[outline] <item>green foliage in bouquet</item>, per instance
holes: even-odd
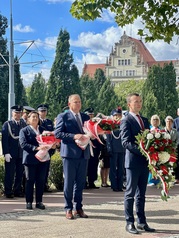
[[[2,156],[0,156],[0,193],[2,193],[4,189],[4,175],[5,171],[4,164],[4,157]]]
[[[49,178],[49,182],[55,186],[57,190],[63,190],[64,181],[63,176],[63,166],[62,157],[61,159],[60,155],[58,151],[56,152],[55,152],[53,156],[51,158],[50,171]]]

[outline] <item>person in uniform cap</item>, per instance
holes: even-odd
[[[63,112],[67,112],[69,110],[69,106],[65,106],[62,110]]]
[[[90,158],[88,162],[87,178],[86,187],[88,189],[97,189],[100,188],[95,185],[95,183],[96,179],[97,181],[98,175],[98,167],[99,159],[98,159],[100,152],[100,144],[97,139],[94,139],[92,142],[94,147],[93,148],[93,155],[95,156],[90,155]],[[90,107],[85,110],[84,109],[84,113],[88,115],[90,118],[91,120],[94,116],[94,108]]]
[[[94,108],[90,107],[91,108],[86,108],[88,109],[84,110],[84,113],[90,116],[90,118],[91,120],[94,116]]]
[[[6,197],[8,198],[19,197],[23,197],[24,195],[22,192],[22,181],[23,175],[22,154],[22,150],[19,144],[19,132],[22,128],[26,126],[26,124],[21,118],[23,107],[19,105],[16,105],[11,107],[12,111],[12,119],[4,123],[2,129],[2,144],[3,152],[5,159],[5,171],[4,188],[4,192]]]
[[[47,118],[48,106],[47,104],[40,104],[37,108],[40,118],[40,125],[46,129],[46,131],[52,131],[54,130],[54,126],[53,121]],[[48,182],[48,178],[50,167],[50,160],[46,163],[48,163],[46,177],[46,179],[44,191],[47,192],[51,192],[51,190],[49,188]],[[50,156],[52,156],[55,150],[51,150]]]
[[[27,121],[28,114],[32,111],[35,111],[35,109],[29,106],[23,106],[22,118],[26,123]]]
[[[121,141],[120,132],[119,130],[116,130],[112,132],[115,135],[109,134],[107,134],[107,147],[108,151],[110,154],[110,171],[109,175],[111,183],[111,188],[114,192],[118,192],[123,191],[124,170],[124,161],[125,151],[122,145]],[[118,121],[121,120],[122,116],[122,109],[121,107],[117,107],[117,108],[111,111],[111,115],[113,119]]]

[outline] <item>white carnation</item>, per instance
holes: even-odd
[[[171,139],[171,138],[170,134],[166,133],[164,133],[163,136],[164,139]]]
[[[153,139],[154,137],[152,133],[147,134],[147,137],[145,137],[149,140]]]
[[[161,137],[161,134],[157,132],[156,134],[155,132],[155,138],[158,139]]]
[[[168,152],[162,151],[164,152],[160,152],[158,155],[159,159],[158,163],[161,164],[162,164],[166,163],[169,159],[170,158],[170,154]]]

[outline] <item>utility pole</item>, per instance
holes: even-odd
[[[8,103],[8,120],[12,119],[11,118],[11,108],[14,104],[15,106],[15,102],[14,85],[14,51],[13,34],[13,28],[12,11],[12,0],[10,0],[10,43],[9,60],[9,86]]]

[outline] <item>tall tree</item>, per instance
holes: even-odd
[[[84,110],[90,107],[93,107],[96,114],[97,110],[96,112],[97,101],[96,103],[97,95],[94,93],[96,92],[95,89],[94,80],[89,77],[88,75],[85,75],[80,78],[81,93],[82,105],[82,110]]]
[[[158,114],[160,118],[162,123],[164,124],[164,120],[167,115],[169,115],[174,116],[176,112],[176,109],[178,105],[178,95],[176,89],[176,75],[175,70],[172,63],[168,64],[167,64],[162,68],[159,66],[153,66],[149,71],[147,79],[144,84],[142,95],[144,103],[142,113],[149,118],[154,114]]]
[[[98,96],[97,101],[97,106],[98,112],[102,113],[106,115],[110,115],[110,112],[118,106],[119,104],[118,98],[114,91],[114,86],[112,86],[110,80],[106,80],[101,89]]]
[[[96,69],[94,76],[94,82],[96,93],[98,94],[103,85],[106,80],[106,77],[103,70],[101,69]]]
[[[8,89],[9,73],[7,61],[8,63],[9,61],[7,46],[7,39],[4,38],[5,32],[6,34],[6,29],[8,26],[7,18],[3,16],[0,13],[0,86],[0,126],[7,120],[8,116],[8,95],[9,87]]]
[[[71,68],[70,72],[71,71],[70,77],[71,81],[70,88],[71,92],[68,93],[70,94],[79,94],[80,96],[81,92],[80,81],[79,73],[78,69],[75,64],[72,64]]]
[[[141,18],[141,22],[144,23],[143,29],[138,29],[138,34],[141,36],[145,36],[146,41],[151,41],[163,39],[164,41],[169,43],[174,35],[179,35],[179,20],[178,16],[179,12],[179,4],[178,0],[164,0],[160,1],[152,0],[140,0],[139,2],[135,0],[111,0],[113,1],[105,0],[106,1],[101,0],[97,1],[91,0],[76,0],[72,3],[71,10],[72,15],[78,19],[93,20],[102,16],[104,9],[109,10],[115,15],[115,20],[119,27],[123,27],[129,24],[133,24],[135,20],[139,17]]]
[[[27,103],[27,99],[25,90],[21,76],[20,72],[20,68],[18,59],[19,58],[15,57],[14,62],[15,62],[14,69],[14,84],[15,100],[15,104],[18,105],[26,105]]]
[[[51,72],[50,77],[48,83],[46,98],[46,101],[49,105],[49,115],[51,119],[56,117],[58,113],[62,111],[63,107],[67,105],[68,101],[68,97],[72,91],[72,89],[74,85],[75,84],[71,82],[74,81],[74,80],[71,74],[71,69],[73,61],[72,53],[71,55],[70,52],[70,45],[69,43],[70,37],[69,33],[65,30],[61,29],[57,40],[56,53],[55,59],[51,69]]]
[[[165,64],[163,68],[163,75],[164,87],[165,103],[165,107],[164,109],[167,115],[172,115],[170,116],[175,117],[176,113],[176,109],[177,109],[179,104],[178,101],[179,98],[178,95],[176,88],[176,74],[175,69],[172,62],[169,64]]]
[[[29,94],[27,95],[28,97],[28,102],[31,107],[36,108],[37,108],[38,105],[42,103],[45,103],[46,86],[46,84],[45,80],[42,75],[43,74],[40,73],[36,74],[32,83],[32,86],[31,86]]]
[[[120,83],[119,85],[115,86],[114,90],[118,98],[120,106],[121,106],[123,110],[127,110],[126,98],[128,94],[136,92],[137,93],[142,94],[142,91],[145,80],[135,81],[137,80],[131,79],[133,80],[129,80],[121,82]]]

